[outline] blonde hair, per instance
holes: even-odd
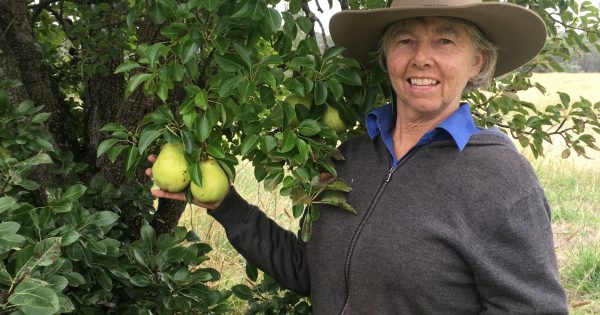
[[[484,56],[484,62],[478,75],[470,79],[463,90],[463,94],[469,93],[478,89],[484,89],[490,86],[493,79],[498,56],[498,50],[497,46],[487,39],[475,24],[465,19],[450,17],[441,17],[455,23],[464,26],[476,51],[480,53]],[[389,25],[386,29],[381,39],[378,52],[380,65],[387,73],[386,58],[386,53],[393,40],[399,32],[414,22],[425,23],[425,19],[421,17],[401,20]]]

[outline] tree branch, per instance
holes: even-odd
[[[306,16],[312,21],[313,25],[312,29],[311,30],[307,35],[310,37],[315,37],[314,25],[316,21],[318,23],[322,30],[321,34],[322,36],[324,47],[326,49],[328,49],[328,44],[325,32],[325,30],[321,22],[310,9],[309,6],[308,1],[310,0],[302,0],[301,5],[301,7]]]
[[[566,28],[571,29],[583,31],[587,33],[593,33],[597,35],[600,35],[600,32],[595,30],[578,27],[574,26],[571,24],[567,24],[557,19],[552,15],[554,14],[548,14],[549,18],[554,22],[557,23]]]
[[[341,10],[348,10],[350,9],[349,5],[349,1],[347,0],[339,0],[340,4]]]

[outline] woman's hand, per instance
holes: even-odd
[[[182,201],[186,201],[185,193],[183,192],[173,193],[161,190],[162,189],[156,189],[151,191],[153,197],[158,198],[163,198]],[[200,202],[195,198],[193,198],[193,204],[210,210],[215,209],[221,204],[222,200],[214,203],[205,204]],[[156,155],[152,154],[147,158],[150,163],[154,163],[156,160]],[[150,177],[152,177],[152,171],[151,167],[145,170],[145,174]]]

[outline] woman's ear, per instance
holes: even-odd
[[[478,76],[481,72],[483,66],[488,58],[487,55],[482,52],[479,52],[475,54],[474,58],[474,62],[472,68],[471,78]]]

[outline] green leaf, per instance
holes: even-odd
[[[48,266],[55,262],[60,257],[61,239],[60,237],[50,237],[38,242],[29,252],[22,250],[22,254],[24,255],[23,260],[17,263],[16,269],[17,279],[33,272],[38,266]]]
[[[183,64],[187,63],[188,62],[194,58],[198,51],[200,47],[198,44],[193,41],[189,40],[188,40],[184,46],[181,56]]]
[[[258,143],[260,139],[259,135],[255,134],[251,134],[246,137],[245,137],[240,146],[240,155],[245,156],[249,153],[256,149]]]
[[[244,68],[244,61],[238,56],[234,54],[230,53],[229,53],[222,56],[216,56],[215,59],[220,68],[228,72],[236,72]]]
[[[315,64],[314,60],[310,57],[306,56],[300,56],[302,57],[297,57],[293,58],[289,64],[289,67],[292,68],[299,69],[300,67],[304,67],[314,69]]]
[[[8,210],[12,210],[16,204],[16,200],[12,197],[8,196],[2,196],[4,197],[0,197],[0,213],[4,213],[3,212]]]
[[[279,12],[274,8],[268,8],[265,15],[265,23],[270,31],[270,32],[274,33],[278,31],[280,29],[282,21],[282,18]]]
[[[100,131],[112,132],[119,131],[125,131],[125,129],[121,124],[117,123],[108,123],[101,128]]]
[[[160,82],[158,87],[157,96],[158,96],[160,100],[165,101],[167,100],[169,91],[169,87],[168,83],[164,82]]]
[[[49,118],[50,114],[51,113],[42,112],[44,113],[39,113],[34,116],[31,121],[32,123],[36,124],[44,122]]]
[[[61,246],[67,246],[73,243],[79,239],[81,235],[76,231],[72,229],[71,229],[66,232],[62,234],[61,235]]]
[[[356,214],[356,210],[350,205],[346,202],[345,196],[341,192],[335,191],[327,191],[322,195],[321,200],[317,203],[322,203],[330,205],[339,207],[343,209]]]
[[[94,269],[93,272],[94,275],[98,284],[106,291],[111,291],[113,286],[112,279],[104,269]]]
[[[119,140],[120,139],[110,138],[101,142],[97,150],[97,157],[99,157],[105,153],[115,145]]]
[[[331,79],[327,81],[327,83],[335,99],[335,100],[339,100],[343,95],[343,89],[342,85],[338,81],[334,79]]]
[[[335,57],[343,53],[346,49],[345,47],[341,46],[335,46],[328,48],[324,53],[322,59],[323,57],[323,62],[325,62],[330,59]]]
[[[168,12],[165,11],[169,9],[167,8],[166,8],[158,2],[155,2],[150,8],[150,18],[153,23],[158,25],[163,23],[166,20]]]
[[[148,60],[150,68],[152,68],[153,69],[155,64],[157,60],[160,56],[161,48],[165,46],[161,43],[155,43],[146,50],[146,53]]]
[[[283,58],[277,55],[264,56],[260,63],[266,65],[272,64],[279,65],[284,63]]]
[[[309,34],[313,29],[313,24],[311,20],[308,17],[304,16],[298,16],[300,17],[296,18],[296,22],[299,27],[304,33]]]
[[[140,249],[136,247],[132,247],[132,250],[134,258],[137,262],[139,264],[145,267],[148,267],[148,258],[146,254]]]
[[[128,150],[126,156],[126,170],[128,171],[132,171],[134,166],[136,165],[139,159],[139,150],[137,146],[133,145],[131,145]]]
[[[141,237],[144,242],[149,245],[151,249],[155,246],[156,240],[156,233],[152,226],[147,224],[146,224],[141,227],[140,232]]]
[[[10,221],[6,221],[8,222],[4,222],[0,223],[0,236],[8,234],[15,234],[20,228],[20,224],[19,224],[16,222]]]
[[[50,205],[51,208],[54,213],[62,213],[71,211],[73,207],[73,203],[66,200],[58,200],[55,202],[51,202]]]
[[[296,219],[301,217],[304,212],[304,210],[305,206],[302,204],[298,204],[293,206],[293,215]]]
[[[127,61],[122,63],[115,69],[114,74],[116,74],[129,71],[130,70],[140,67],[140,66],[137,62],[131,61]]]
[[[186,25],[182,23],[180,23],[174,22],[176,23],[172,23],[165,27],[161,29],[160,33],[164,36],[171,39],[176,39],[181,36],[185,34],[187,31]]]
[[[138,86],[147,80],[151,75],[152,74],[145,73],[141,73],[134,76],[129,80],[127,89],[130,93],[136,90]]]
[[[250,280],[255,281],[253,282],[257,281],[258,275],[258,270],[256,266],[247,261],[246,260],[246,264],[245,268],[246,274]]]
[[[252,55],[252,49],[248,47],[241,45],[237,43],[233,43],[234,48],[236,51],[239,57],[241,57],[244,62],[245,62],[248,69],[251,67],[252,63],[251,57]]]
[[[16,288],[13,294],[8,297],[8,303],[10,304],[19,306],[21,312],[27,315],[54,314],[59,310],[59,300],[54,290],[46,287],[42,287],[39,283],[35,283],[30,281],[22,281]]]
[[[328,183],[324,186],[325,189],[339,191],[345,192],[349,192],[353,189],[352,188],[349,184],[340,178],[337,178],[332,181]]]
[[[139,152],[145,152],[148,146],[162,134],[162,132],[155,130],[150,130],[145,130],[140,137],[138,144],[138,148]]]
[[[153,283],[152,282],[147,276],[140,274],[138,274],[131,277],[130,280],[133,285],[140,287],[146,287]]]
[[[568,108],[570,102],[570,98],[569,94],[568,94],[561,92],[556,92],[559,94],[561,102],[563,106],[563,108]]]
[[[256,86],[248,80],[244,78],[238,85],[238,89],[241,100],[245,100],[250,96],[256,91]]]
[[[76,184],[67,188],[67,189],[63,195],[62,198],[71,202],[73,202],[77,200],[84,194],[87,189],[87,187],[81,184]]]
[[[319,105],[324,104],[327,98],[327,96],[328,92],[326,83],[322,81],[317,81],[315,87],[314,97],[315,105]]]
[[[276,78],[273,74],[270,69],[266,68],[262,68],[258,70],[258,76],[259,80],[265,83],[271,87],[275,87],[277,84]]]
[[[189,167],[189,172],[191,179],[193,183],[200,187],[202,187],[202,175],[199,163],[192,163]]]
[[[207,148],[207,152],[208,154],[216,159],[221,159],[225,158],[225,153],[222,147],[218,145],[211,145]]]
[[[308,119],[301,122],[299,127],[298,129],[299,133],[303,135],[308,137],[313,136],[319,133],[321,130],[320,124],[316,121],[312,119]]]
[[[336,79],[342,83],[353,86],[360,86],[361,84],[361,80],[360,76],[356,70],[348,68],[344,68],[337,71],[334,75]]]
[[[128,146],[126,145],[117,145],[109,150],[108,155],[109,160],[114,163],[118,157]]]
[[[189,154],[192,154],[196,148],[195,137],[192,133],[186,130],[181,130],[181,132],[183,143],[184,151]]]
[[[239,298],[240,299],[249,301],[253,299],[253,295],[252,291],[248,286],[240,284],[233,286],[231,289],[235,296]]]
[[[232,92],[233,89],[236,88],[237,84],[241,81],[242,77],[240,76],[226,76],[221,82],[219,88],[219,95],[220,97],[224,97],[229,96]]]
[[[295,134],[290,130],[286,130],[283,134],[283,143],[282,147],[280,151],[281,153],[285,153],[290,151],[295,147],[297,142],[297,138]]]
[[[204,110],[206,110],[208,107],[208,97],[207,93],[205,89],[201,89],[195,96],[194,101],[195,105]]]
[[[119,219],[119,215],[113,212],[109,211],[100,211],[95,213],[89,217],[88,222],[89,224],[101,227],[109,226],[115,222]]]
[[[209,137],[212,129],[212,125],[206,112],[205,112],[203,113],[202,113],[199,120],[197,124],[197,134],[199,138],[200,141],[202,142],[206,141]]]
[[[49,164],[53,163],[51,158],[48,154],[44,153],[39,153],[24,161],[23,164],[27,165],[28,166],[33,166],[43,164]]]

